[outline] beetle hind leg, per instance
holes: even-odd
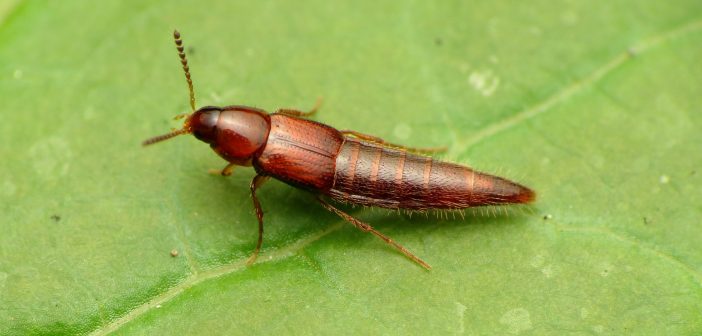
[[[290,116],[296,117],[300,117],[305,118],[311,116],[317,112],[321,106],[322,102],[322,97],[318,98],[313,108],[310,110],[306,112],[294,109],[284,108],[277,109],[275,113],[278,113]]]
[[[408,250],[404,247],[385,235],[376,230],[368,224],[357,219],[335,207],[318,196],[317,199],[324,208],[336,214],[343,219],[349,222],[362,231],[371,233],[383,240],[387,243],[391,245],[410,259],[430,271],[431,266]]]
[[[387,142],[381,138],[374,136],[350,130],[343,130],[339,132],[341,132],[344,136],[348,136],[362,140],[386,146],[390,148],[405,150],[412,153],[423,154],[429,154],[445,152],[448,148],[444,146],[442,147],[419,148],[409,147],[391,143]]]

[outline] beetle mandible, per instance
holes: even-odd
[[[312,110],[305,112],[293,109],[279,109],[272,115],[258,108],[236,105],[222,107],[206,106],[196,110],[193,84],[180,33],[176,29],[174,38],[189,89],[191,114],[187,115],[182,128],[144,141],[144,146],[166,140],[182,134],[192,134],[198,139],[209,144],[214,151],[229,162],[220,172],[224,176],[231,175],[234,166],[253,166],[257,174],[249,185],[258,223],[258,242],[247,264],[252,264],[260,251],[263,239],[263,211],[255,192],[270,176],[293,186],[313,192],[321,205],[363,231],[372,233],[394,247],[409,258],[427,269],[432,267],[398,243],[328,202],[321,196],[327,196],[334,201],[393,209],[424,211],[432,209],[458,210],[477,206],[530,203],[535,200],[536,195],[531,189],[507,179],[476,171],[466,166],[436,160],[425,154],[442,150],[412,148],[388,143],[377,137],[349,130],[339,130],[324,124],[306,119],[318,109],[320,100]]]

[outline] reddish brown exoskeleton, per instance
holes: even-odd
[[[142,145],[149,145],[183,134],[192,134],[198,139],[209,144],[213,150],[230,163],[220,173],[225,176],[230,175],[235,166],[253,166],[257,174],[249,186],[259,226],[258,242],[248,264],[254,262],[262,246],[263,232],[263,212],[255,192],[269,176],[294,186],[314,192],[321,205],[362,230],[374,234],[425,268],[431,268],[428,264],[388,237],[329,203],[321,197],[326,195],[335,201],[394,209],[422,211],[433,209],[457,210],[476,206],[529,203],[535,199],[535,193],[528,188],[503,178],[475,171],[465,166],[439,161],[419,154],[438,151],[435,149],[415,149],[387,143],[379,138],[352,131],[342,131],[305,118],[316,111],[319,104],[311,111],[305,112],[292,109],[280,109],[271,114],[256,108],[236,105],[223,107],[206,106],[196,110],[193,86],[180,34],[175,30],[174,38],[188,84],[192,114],[187,116],[182,129],[146,140]]]

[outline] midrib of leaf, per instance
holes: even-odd
[[[565,101],[585,88],[590,87],[611,72],[636,57],[671,40],[702,29],[702,20],[698,19],[669,30],[644,39],[627,50],[619,54],[584,78],[572,83],[548,98],[509,117],[488,126],[468,137],[458,139],[455,145],[451,147],[451,154],[456,155],[464,152],[474,145],[489,138],[494,135],[509,129],[541,114],[549,110],[556,105]]]
[[[93,331],[90,335],[104,335],[112,333],[133,320],[166,302],[167,302],[181,294],[188,289],[192,288],[206,281],[247,269],[246,264],[248,257],[222,266],[201,272],[197,271],[182,282],[163,293],[153,298],[147,302],[135,308],[128,313],[112,322]],[[268,253],[261,254],[257,260],[257,263],[263,263],[272,262],[287,258],[291,256],[308,245],[340,229],[346,225],[344,221],[340,221],[330,225],[325,229],[314,234]]]
[[[702,20],[697,19],[644,39],[611,59],[582,79],[571,83],[551,96],[540,102],[496,123],[491,124],[477,132],[473,136],[457,141],[451,150],[452,154],[463,153],[472,146],[495,135],[542,114],[586,88],[591,86],[619,67],[636,57],[664,44],[669,41],[702,29]],[[235,262],[202,272],[197,271],[196,266],[188,262],[191,269],[195,272],[184,281],[145,303],[133,309],[128,313],[112,322],[93,331],[90,335],[105,335],[111,333],[155,308],[177,297],[187,290],[209,280],[244,270],[246,259],[240,259]],[[638,246],[671,263],[691,274],[698,285],[702,286],[702,276],[688,265],[671,256],[631,238],[620,235],[609,230],[600,229],[566,228],[558,227],[567,231],[584,232],[607,235],[621,241]],[[315,234],[278,249],[270,253],[264,254],[259,257],[260,262],[271,262],[287,258],[308,245],[345,226],[344,222],[340,221]],[[179,233],[179,239],[184,242]]]

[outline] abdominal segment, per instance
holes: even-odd
[[[522,203],[528,203],[534,200],[535,196],[534,192],[523,186],[503,178],[479,172],[464,166],[445,162],[372,143],[347,138],[341,147],[336,162],[334,184],[328,194],[337,201],[387,208],[417,210],[440,209],[460,209],[477,206]]]

